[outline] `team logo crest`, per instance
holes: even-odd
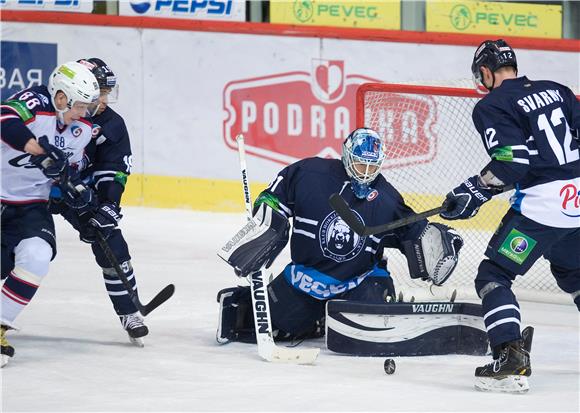
[[[79,137],[82,133],[82,129],[78,126],[72,126],[71,128],[71,132],[74,137]]]
[[[97,124],[93,124],[92,131],[92,139],[94,139],[98,137],[101,131],[101,126]]]
[[[373,189],[367,196],[366,198],[368,202],[375,200],[378,195],[379,194],[377,190],[375,189]]]
[[[338,262],[342,262],[347,261],[357,256],[364,246],[365,241],[365,237],[361,237],[357,234],[339,217],[337,213],[333,211],[324,220],[320,228],[319,238],[320,242],[320,246],[324,256]],[[360,215],[354,210],[360,221],[364,223]]]

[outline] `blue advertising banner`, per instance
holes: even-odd
[[[48,83],[48,77],[57,65],[57,44],[24,42],[0,41],[0,53],[2,57],[0,65],[0,99],[5,99],[20,90],[29,87]]]
[[[94,6],[93,0],[0,0],[0,9],[13,10],[45,11],[54,11],[75,12],[92,13]]]

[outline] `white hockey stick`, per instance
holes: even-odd
[[[287,363],[304,364],[313,364],[319,353],[320,349],[316,348],[292,348],[277,346],[273,341],[267,284],[264,280],[262,271],[257,271],[248,276],[250,284],[252,301],[252,305],[258,350],[259,355],[266,361]],[[248,220],[252,219],[252,205],[250,192],[247,175],[247,169],[245,155],[244,136],[241,134],[236,137],[238,148],[245,204]]]

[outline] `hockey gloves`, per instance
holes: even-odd
[[[65,182],[60,185],[63,196],[63,200],[66,205],[76,211],[80,215],[96,208],[97,204],[92,188],[89,187],[82,181],[78,172],[74,171],[70,172],[71,176]]]
[[[38,143],[43,149],[45,153],[38,155],[34,155],[30,157],[30,162],[41,170],[45,176],[51,179],[57,179],[62,178],[66,170],[68,163],[68,157],[63,151],[49,143],[48,139],[45,135],[38,138]]]
[[[471,218],[476,215],[481,205],[490,200],[493,195],[491,191],[480,182],[479,177],[477,175],[467,179],[460,185],[447,194],[443,206],[447,206],[447,210],[440,213],[441,217],[448,220],[467,219]]]
[[[101,233],[105,239],[109,237],[113,230],[117,227],[118,223],[122,217],[119,207],[115,204],[110,202],[103,202],[94,212],[94,216],[89,220],[89,224],[96,228]]]
[[[464,243],[462,237],[454,229],[439,223],[429,223],[425,228],[419,239],[411,241],[403,241],[403,251],[407,259],[410,274],[411,278],[419,278],[433,282],[434,285],[440,286],[450,277],[458,262],[460,249],[462,248]]]

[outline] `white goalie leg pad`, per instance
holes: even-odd
[[[450,276],[458,263],[459,251],[463,245],[463,239],[455,230],[445,225],[437,223],[430,223],[426,227],[418,240],[413,242],[409,241],[403,242],[404,251],[408,261],[409,269],[412,278],[420,278],[431,281],[436,285],[442,285]]]

